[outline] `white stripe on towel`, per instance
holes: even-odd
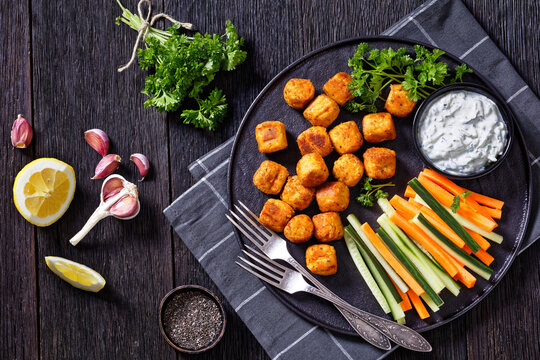
[[[235,312],[238,312],[242,307],[248,303],[259,294],[267,287],[263,286],[243,301],[235,308]]]
[[[483,38],[475,44],[462,55],[459,58],[460,60],[467,56],[468,55],[475,49],[488,39],[489,39],[489,36],[486,36]]]
[[[508,103],[510,102],[516,97],[528,88],[528,86],[526,85],[524,86],[506,100],[506,103]]]
[[[332,340],[336,345],[342,352],[348,360],[354,360],[351,356],[343,347],[333,335],[331,332],[326,329],[325,330],[326,332]]]
[[[414,23],[424,36],[425,36],[432,46],[437,47],[439,47],[438,46],[427,32],[420,24],[417,20],[411,17],[410,20]]]
[[[272,360],[277,360],[280,356],[284,354],[294,346],[302,340],[312,332],[319,327],[317,326],[315,326],[313,327],[288,346],[275,356]]]
[[[232,236],[234,235],[234,232],[231,232],[224,238],[217,243],[209,249],[199,258],[199,262],[200,262],[209,254],[222,244]]]

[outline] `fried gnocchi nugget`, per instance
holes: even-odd
[[[276,199],[268,199],[260,213],[259,220],[262,225],[274,231],[278,232],[282,232],[289,221],[294,215],[294,211],[291,206],[284,202],[280,200]]]
[[[342,106],[348,101],[354,98],[351,94],[349,90],[348,85],[353,79],[350,75],[344,72],[340,72],[335,75],[327,81],[323,87],[324,92],[341,106]]]
[[[385,109],[391,114],[398,117],[405,117],[411,114],[414,109],[416,102],[411,100],[407,97],[407,90],[402,90],[402,84],[394,84],[389,86],[391,89],[389,94],[385,103]]]
[[[284,230],[284,234],[287,239],[294,243],[302,243],[306,242],[310,240],[313,234],[314,226],[312,221],[309,216],[304,214],[300,214],[292,218],[287,224]]]
[[[295,109],[304,109],[307,105],[314,97],[315,89],[312,83],[309,79],[302,79],[294,78],[289,80],[286,84],[284,88],[284,98],[289,106]]]
[[[304,155],[310,153],[319,153],[322,157],[326,156],[331,153],[333,149],[331,141],[326,129],[326,128],[319,126],[314,126],[309,128],[300,134],[297,138],[297,143],[299,147],[301,154]]]
[[[298,176],[293,176],[288,178],[280,198],[287,203],[296,210],[301,211],[305,209],[310,205],[313,200],[315,196],[315,188],[309,187],[304,186],[300,180]]]
[[[329,172],[324,160],[320,154],[315,153],[311,153],[303,156],[298,162],[296,168],[297,175],[302,184],[307,187],[315,187],[325,182],[329,176]]]
[[[382,112],[384,113],[376,113],[365,115],[362,122],[363,131],[364,139],[368,142],[373,143],[377,143],[389,140],[392,140],[396,138],[396,131],[395,127],[394,122],[390,113]]]
[[[322,94],[314,99],[308,106],[304,111],[303,116],[314,126],[320,126],[327,127],[331,125],[338,116],[340,111],[339,106],[334,100],[326,95]]]
[[[317,244],[311,246],[306,249],[306,266],[312,273],[323,276],[332,275],[337,272],[337,260],[335,248],[333,246],[326,244]]]
[[[329,132],[330,139],[336,151],[341,155],[348,153],[352,153],[360,149],[363,143],[362,135],[357,125],[353,120],[348,122],[342,123],[336,126],[332,129]]]
[[[350,195],[348,187],[343,183],[338,181],[336,182],[329,182],[325,183],[318,187],[316,193],[316,197],[317,203],[321,212],[340,212],[346,210],[349,204]]]
[[[339,214],[336,212],[327,212],[313,216],[314,234],[317,239],[322,242],[328,242],[338,240],[342,238],[344,234],[344,229]]]
[[[283,166],[277,163],[272,161],[267,160],[262,162],[260,166],[253,176],[253,182],[256,187],[263,192],[267,194],[278,194],[281,190],[289,174],[288,170]]]
[[[285,125],[278,121],[266,121],[257,125],[255,130],[256,138],[258,144],[258,148],[261,153],[272,153],[286,148],[288,144],[287,141]]]
[[[374,179],[387,179],[394,176],[396,168],[396,155],[395,151],[385,148],[381,148],[373,147],[366,150],[363,155],[365,171],[366,175]]]
[[[342,182],[349,187],[355,187],[361,179],[364,173],[364,167],[361,160],[353,154],[344,154],[337,159],[334,163],[332,174],[338,180]]]

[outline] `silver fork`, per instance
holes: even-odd
[[[332,295],[336,295],[332,292],[316,279],[295,260],[289,253],[286,247],[286,242],[271,230],[264,228],[270,235],[266,233],[248,216],[237,206],[235,205],[236,210],[254,226],[265,239],[274,238],[270,241],[266,242],[248,225],[237,215],[234,212],[230,211],[236,220],[226,215],[229,220],[251,241],[264,253],[270,258],[284,260],[308,279],[319,289]],[[374,327],[366,322],[356,315],[336,305],[337,309],[351,326],[357,334],[369,343],[383,350],[388,350],[392,347],[387,337]],[[262,242],[258,242],[240,226],[237,222],[241,223],[253,234]],[[250,211],[242,202],[239,203],[258,221],[257,216]],[[269,249],[273,251],[270,253],[266,252]]]
[[[227,215],[228,219],[260,250],[271,259],[280,259],[285,261],[316,286],[324,294],[338,300],[338,308],[357,333],[370,343],[380,348],[389,349],[389,344],[384,335],[399,345],[412,350],[426,352],[431,351],[431,346],[421,335],[409,328],[371,314],[351,306],[332,292],[315,278],[288,253],[286,242],[274,232],[258,225],[253,219],[258,221],[258,217],[241,201],[240,204],[253,218],[248,215],[235,204],[235,208],[250,225],[239,216],[231,210],[230,212],[234,219]]]

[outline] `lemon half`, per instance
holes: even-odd
[[[32,161],[28,164],[19,172],[14,181],[13,190],[14,202],[17,209],[26,220],[35,225],[40,226],[47,226],[57,221],[65,212],[68,208],[73,198],[76,184],[75,174],[73,168],[64,162],[53,158],[43,158]]]
[[[50,270],[54,272],[58,276],[75,287],[86,291],[97,292],[105,286],[106,282],[104,278],[96,271],[84,265],[61,257],[49,256],[45,257],[46,263]]]

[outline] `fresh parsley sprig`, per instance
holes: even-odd
[[[197,33],[190,37],[180,33],[178,23],[170,27],[165,31],[150,27],[146,40],[146,48],[138,50],[139,66],[144,70],[153,71],[145,80],[145,89],[141,92],[149,97],[144,103],[145,107],[154,107],[159,111],[174,111],[178,110],[186,98],[194,99],[198,105],[198,109],[182,111],[180,117],[185,124],[190,124],[198,128],[206,128],[213,130],[224,120],[227,110],[227,105],[225,96],[221,90],[215,89],[209,93],[207,99],[203,98],[204,89],[212,82],[219,71],[231,71],[246,60],[246,52],[242,50],[244,39],[238,37],[236,29],[231,22],[227,21],[224,35],[215,35]],[[142,24],[142,19],[133,14],[118,1],[123,11],[122,15],[117,20],[117,24],[124,23],[138,31]]]
[[[473,72],[464,63],[455,68],[455,75],[448,81],[450,76],[448,64],[437,59],[446,53],[438,48],[431,51],[420,45],[414,45],[414,59],[408,52],[407,48],[401,48],[396,51],[391,48],[380,49],[371,49],[368,43],[361,43],[351,59],[347,63],[353,70],[351,75],[353,79],[349,84],[350,93],[357,98],[348,102],[344,107],[350,111],[355,112],[361,111],[374,112],[378,111],[375,104],[378,99],[385,100],[381,94],[386,87],[393,83],[403,83],[403,89],[408,90],[407,96],[414,102],[426,97],[438,87],[450,83],[461,81],[464,74]]]
[[[460,194],[455,196],[451,205],[450,209],[451,209],[453,213],[456,213],[459,208],[460,208],[461,204],[461,200],[463,200],[467,198],[468,196],[472,194],[472,192],[464,192]]]
[[[384,198],[388,198],[388,193],[380,189],[384,187],[395,186],[395,184],[391,182],[386,183],[382,184],[373,184],[371,183],[373,179],[370,177],[368,177],[363,180],[361,187],[362,187],[362,191],[356,199],[360,204],[366,207],[372,207],[377,199]]]

